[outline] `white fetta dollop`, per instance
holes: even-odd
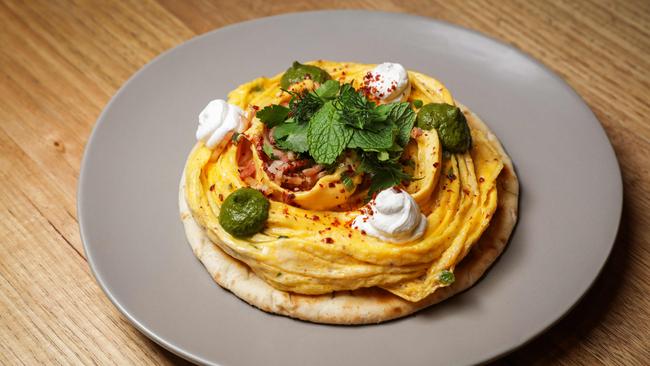
[[[402,243],[414,240],[419,238],[424,234],[427,224],[427,218],[422,214],[418,205],[411,195],[404,191],[396,188],[390,188],[380,192],[373,201],[368,204],[367,209],[372,212],[361,214],[354,219],[352,227],[363,231],[367,234],[392,243]]]
[[[197,140],[203,141],[208,148],[213,148],[218,145],[229,132],[233,131],[242,132],[244,125],[242,121],[244,113],[242,109],[235,105],[230,104],[220,98],[212,101],[203,109],[199,115],[199,124],[196,133]]]
[[[385,62],[376,66],[367,77],[366,81],[371,93],[382,102],[387,103],[406,100],[410,94],[411,87],[407,70],[401,64]]]

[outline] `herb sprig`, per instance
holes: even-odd
[[[410,103],[406,102],[377,105],[360,92],[355,90],[352,84],[341,84],[334,80],[327,80],[314,91],[305,90],[298,92],[283,90],[291,95],[288,107],[277,105],[268,106],[258,112],[257,117],[269,128],[275,127],[273,135],[277,148],[308,154],[319,164],[332,165],[346,149],[356,150],[361,160],[360,170],[371,175],[370,195],[382,190],[412,179],[411,175],[405,173],[399,159],[409,139],[416,117]]]

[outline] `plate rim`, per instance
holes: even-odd
[[[579,290],[571,301],[572,305],[559,314],[553,315],[551,320],[544,321],[545,326],[530,332],[528,336],[507,347],[493,351],[480,363],[487,363],[511,353],[526,345],[557,324],[578,305],[602,274],[603,269],[607,263],[616,244],[620,230],[624,199],[624,188],[619,161],[607,132],[587,102],[569,83],[548,66],[519,48],[479,31],[443,20],[411,13],[356,9],[326,9],[328,10],[296,11],[255,18],[213,29],[193,37],[164,51],[143,65],[124,82],[111,97],[97,118],[84,148],[77,185],[77,212],[79,232],[87,262],[93,276],[103,292],[122,315],[140,332],[159,345],[174,354],[189,361],[202,364],[218,364],[190,352],[165,339],[146,327],[132,314],[127,311],[110,290],[106,281],[96,269],[95,257],[89,249],[84,222],[83,206],[86,177],[89,151],[97,138],[99,129],[105,122],[107,112],[122,93],[132,83],[147,69],[172,52],[178,52],[193,43],[220,31],[244,27],[251,23],[304,15],[333,14],[359,14],[408,18],[435,23],[477,36],[511,50],[538,66],[568,89],[582,104],[588,111],[607,140],[611,155],[614,157],[618,179],[616,179],[617,202],[616,213],[616,227],[611,238],[611,244],[600,264],[597,273],[585,288]],[[520,219],[519,217],[505,249],[499,258],[506,252]],[[517,172],[517,167],[513,160],[514,168]]]

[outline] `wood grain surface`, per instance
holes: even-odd
[[[620,161],[625,187],[624,210],[620,233],[610,260],[594,287],[569,315],[537,339],[499,361],[495,364],[628,365],[650,365],[650,0],[623,1],[388,1],[348,1],[328,0],[275,2],[260,0],[224,2],[162,0],[104,1],[40,1],[0,0],[0,364],[159,364],[184,363],[140,334],[115,309],[95,283],[84,256],[76,216],[76,187],[83,150],[98,114],[121,85],[143,65],[162,52],[194,36],[236,22],[287,12],[332,8],[361,8],[418,14],[455,23],[507,42],[535,57],[562,76],[588,103],[606,130]]]

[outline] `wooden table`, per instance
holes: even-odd
[[[85,259],[76,218],[76,187],[83,150],[97,116],[122,83],[156,55],[194,36],[236,22],[286,12],[336,7],[368,8],[425,15],[474,29],[516,46],[555,70],[585,99],[604,126],[620,160],[625,187],[624,213],[618,241],[601,278],[572,312],[549,331],[496,364],[650,364],[650,2],[646,0],[610,2],[604,1],[464,1],[460,2],[388,1],[289,1],[281,3],[261,0],[215,3],[196,1],[157,0],[125,2],[0,1],[0,364],[98,363],[103,364],[163,364],[183,362],[142,335],[113,307],[96,284]]]

